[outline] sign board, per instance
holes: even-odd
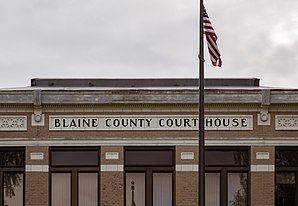
[[[89,131],[100,130],[198,130],[199,121],[197,116],[178,116],[172,115],[168,116],[158,115],[122,115],[118,116],[114,115],[105,116],[99,115],[57,115],[49,117],[49,131],[80,131],[85,130]],[[253,115],[205,115],[205,130],[253,130]]]

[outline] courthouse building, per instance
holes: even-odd
[[[0,89],[0,206],[131,206],[133,200],[136,206],[198,206],[198,79],[32,79],[29,87]],[[259,86],[259,79],[206,79],[205,83],[206,173],[206,206],[298,206],[298,90]]]

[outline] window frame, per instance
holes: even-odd
[[[250,179],[250,173],[249,175],[250,167],[250,147],[245,146],[237,147],[231,147],[219,146],[215,147],[211,146],[207,146],[206,148],[205,146],[205,151],[246,151],[247,153],[247,164],[245,165],[234,165],[230,164],[224,165],[209,165],[205,164],[205,173],[219,173],[220,175],[220,206],[227,206],[228,204],[228,174],[231,173],[246,173],[247,177],[247,205],[249,206],[250,204],[250,183],[249,185]],[[206,159],[206,153],[205,155],[205,161]]]
[[[175,174],[176,151],[175,153],[176,149],[175,147],[167,146],[153,147],[147,146],[126,146],[128,147],[124,147],[124,205],[127,206],[126,201],[126,174],[129,173],[145,173],[145,205],[148,206],[152,206],[153,204],[153,173],[171,173],[172,175],[172,206],[176,206],[175,199],[176,199],[175,192],[176,191],[175,178],[176,172]],[[163,166],[156,164],[148,165],[144,166],[136,165],[132,166],[126,165],[126,151],[171,151],[172,153],[172,165],[168,166]]]
[[[298,166],[296,165],[278,165],[277,163],[277,159],[276,155],[278,151],[283,151],[288,150],[286,151],[297,150],[298,152],[298,147],[296,146],[282,146],[278,147],[275,147],[275,178],[274,176],[275,182],[275,195],[276,193],[277,179],[277,173],[295,173],[295,180],[296,194],[295,205],[298,206]],[[277,196],[276,194],[275,196],[275,205],[277,202]]]
[[[25,151],[25,147],[9,147],[1,148],[0,146],[0,151],[10,151],[23,152],[23,164],[18,166],[0,166],[0,201],[1,205],[4,205],[4,173],[18,173],[23,174],[23,201],[22,199],[23,204],[21,205],[25,206],[25,176],[26,178],[25,171],[25,164],[26,158]]]
[[[97,205],[99,206],[100,204],[100,193],[101,195],[100,188],[100,179],[101,171],[100,173],[101,158],[100,147],[50,147],[49,150],[49,160],[50,164],[49,181],[49,205],[51,206],[52,204],[52,174],[55,173],[70,173],[71,183],[71,205],[74,206],[78,206],[79,200],[79,195],[78,197],[79,190],[78,185],[79,187],[79,173],[97,173],[97,186],[98,190],[97,197]],[[54,151],[98,151],[98,165],[94,166],[86,165],[88,166],[80,165],[65,165],[67,166],[59,165],[52,165],[52,157],[51,152]]]

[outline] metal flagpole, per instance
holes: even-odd
[[[204,90],[205,92],[204,85],[205,81],[204,74],[204,49],[203,16],[203,0],[200,0],[199,7],[200,14],[199,23],[199,77],[199,179],[198,183],[199,199],[199,206],[205,206],[205,138],[204,111]]]

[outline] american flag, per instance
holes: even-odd
[[[222,63],[222,61],[220,57],[221,55],[218,48],[216,41],[217,41],[217,36],[212,26],[211,22],[204,6],[203,11],[203,30],[206,36],[208,48],[212,64],[215,66],[221,67]]]

